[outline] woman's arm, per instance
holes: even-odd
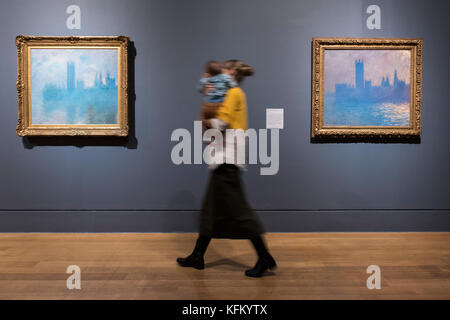
[[[236,110],[239,103],[239,96],[238,91],[233,89],[229,89],[226,95],[221,107],[218,108],[215,118],[209,119],[203,121],[204,125],[209,128],[213,128],[221,130],[225,130],[230,124],[234,114],[234,110]]]
[[[234,111],[236,110],[239,103],[239,97],[238,90],[235,88],[231,88],[233,89],[229,89],[225,97],[224,101],[222,105],[217,111],[216,118],[228,124],[231,123],[232,119],[234,115]]]

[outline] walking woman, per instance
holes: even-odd
[[[245,271],[245,275],[252,277],[262,277],[267,270],[276,268],[276,262],[267,249],[262,236],[264,232],[261,223],[246,200],[241,179],[240,165],[235,161],[235,157],[230,158],[226,151],[229,147],[237,150],[240,139],[233,139],[233,141],[225,141],[225,148],[216,150],[215,158],[223,156],[223,163],[209,166],[212,170],[201,212],[199,234],[194,250],[189,256],[177,259],[178,264],[184,267],[192,267],[198,269],[204,269],[204,255],[211,238],[249,239],[253,245],[258,255],[257,264],[252,268]],[[246,95],[240,86],[229,89],[222,104],[215,113],[214,118],[202,121],[206,127],[218,129],[222,131],[226,129],[238,129],[247,130],[247,112]],[[254,73],[253,69],[239,60],[230,60],[224,63],[224,72],[228,73],[236,83],[241,84],[245,77],[250,76]],[[221,156],[218,152],[224,152]]]

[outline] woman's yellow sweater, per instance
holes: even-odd
[[[235,129],[241,129],[245,131],[248,128],[247,111],[246,95],[242,89],[238,87],[233,87],[228,90],[224,100],[223,104],[217,111],[216,118],[221,120],[228,124],[228,128]]]

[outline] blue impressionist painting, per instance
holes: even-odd
[[[409,126],[410,120],[410,77],[411,59],[409,50],[338,50],[324,50],[324,126]]]
[[[100,49],[32,48],[30,56],[31,76],[31,118],[32,124],[118,124],[118,49]]]

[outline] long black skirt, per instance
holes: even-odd
[[[240,175],[240,171],[237,166],[230,164],[223,164],[212,171],[204,200],[200,217],[200,222],[199,235],[215,238],[244,239],[250,239],[258,236],[265,232],[260,221],[246,200]]]

